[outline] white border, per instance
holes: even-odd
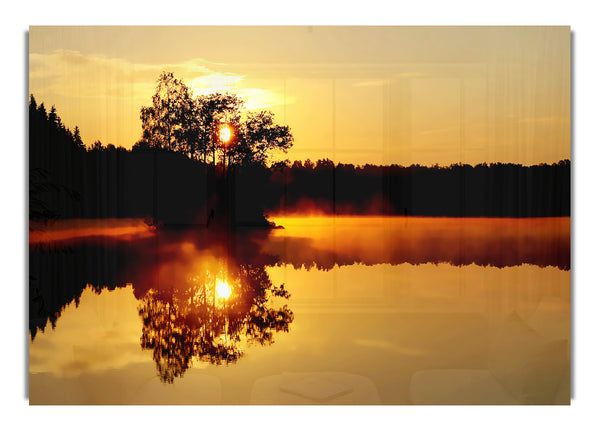
[[[594,429],[598,424],[597,401],[599,355],[598,350],[598,295],[597,252],[599,204],[598,180],[600,95],[598,89],[599,70],[598,49],[599,35],[598,16],[590,1],[538,1],[508,0],[494,3],[479,1],[421,1],[408,3],[375,1],[338,3],[313,0],[298,2],[270,1],[184,2],[107,0],[102,2],[56,1],[11,2],[4,5],[2,17],[3,76],[2,120],[5,132],[1,139],[0,169],[2,193],[2,270],[9,275],[2,278],[2,397],[3,423],[21,428],[66,429],[104,429],[109,425],[125,428],[152,429],[205,428],[209,426],[292,429],[329,428],[376,429],[380,428],[504,430],[509,429]],[[573,160],[574,178],[573,223],[574,262],[573,267],[573,294],[575,334],[575,398],[571,407],[481,407],[368,407],[338,408],[179,407],[161,408],[71,407],[59,408],[29,407],[25,397],[26,331],[24,294],[26,238],[25,217],[25,122],[27,87],[26,34],[28,25],[48,25],[155,24],[189,25],[208,24],[272,24],[481,25],[571,25],[574,32]],[[177,13],[164,10],[166,4]]]

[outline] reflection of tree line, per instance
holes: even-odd
[[[232,250],[238,247],[245,250],[245,254],[237,256],[239,278],[246,280],[245,284],[258,292],[270,283],[263,267],[279,264],[290,264],[295,268],[316,268],[330,271],[335,265],[351,265],[357,263],[368,265],[387,263],[394,265],[399,264],[449,263],[458,266],[473,264],[500,267],[519,265],[526,263],[541,266],[553,266],[566,270],[570,269],[570,242],[568,232],[564,235],[515,238],[498,236],[466,242],[459,237],[449,235],[445,239],[438,236],[410,241],[394,234],[394,240],[384,245],[379,241],[378,246],[357,241],[354,247],[337,247],[336,251],[327,248],[328,241],[314,241],[309,238],[277,237],[267,239],[267,233],[263,232],[250,253],[243,244],[248,242],[244,240],[236,245],[236,235],[231,237]],[[141,299],[151,290],[160,299],[160,291],[168,292],[164,286],[158,286],[152,277],[140,277],[135,268],[152,268],[159,260],[159,256],[137,253],[141,249],[153,250],[156,246],[154,238],[139,240],[135,246],[123,242],[103,240],[95,243],[88,241],[64,246],[32,245],[30,249],[30,329],[32,338],[49,323],[53,328],[63,309],[72,302],[78,303],[80,296],[88,283],[100,291],[126,285],[133,280],[136,296]],[[260,247],[271,257],[259,252]],[[247,296],[258,300],[262,296]]]
[[[135,261],[127,260],[127,254],[123,248],[116,244],[81,244],[77,245],[31,245],[29,256],[29,327],[32,340],[34,339],[38,331],[44,331],[49,323],[53,329],[63,310],[73,302],[78,306],[81,295],[88,284],[98,293],[104,290],[112,290],[126,285],[127,281],[126,273],[127,268],[126,261],[130,265],[135,265]]]
[[[571,262],[570,251],[569,219],[554,219],[553,223],[549,223],[545,231],[522,225],[510,228],[500,226],[494,230],[493,224],[485,234],[470,233],[466,222],[463,231],[456,226],[452,229],[430,231],[421,227],[419,234],[414,235],[417,228],[390,229],[353,233],[351,239],[338,237],[336,242],[333,235],[317,239],[313,238],[277,236],[265,244],[265,252],[281,257],[278,264],[290,264],[296,269],[304,268],[309,269],[330,270],[337,266],[358,264],[367,265],[387,264],[396,265],[407,263],[415,265],[431,263],[437,264],[446,263],[456,266],[464,266],[473,264],[481,266],[491,266],[500,268],[525,264],[537,265],[541,267],[552,266],[569,271]],[[542,224],[551,219],[541,219]]]
[[[54,329],[63,310],[73,302],[77,305],[86,286],[90,285],[97,294],[133,283],[135,297],[140,300],[139,313],[143,323],[141,342],[142,348],[151,350],[161,378],[168,382],[181,375],[195,361],[223,364],[234,362],[243,354],[242,343],[272,344],[274,332],[288,331],[294,315],[287,305],[280,306],[273,305],[290,297],[284,286],[273,286],[265,267],[290,263],[296,268],[302,267],[329,270],[335,266],[359,264],[371,265],[384,263],[399,264],[448,263],[459,266],[473,263],[500,267],[528,263],[542,266],[553,265],[565,270],[570,268],[568,235],[542,244],[530,238],[515,249],[515,242],[499,240],[474,247],[461,245],[460,241],[450,238],[421,243],[400,241],[392,248],[379,248],[358,243],[355,248],[342,247],[333,252],[325,244],[306,238],[281,238],[264,231],[254,232],[248,237],[231,234],[227,238],[196,232],[160,232],[160,241],[153,237],[128,242],[104,238],[83,240],[61,245],[31,245],[30,250],[30,331],[32,340],[50,324]],[[157,245],[177,245],[190,240],[200,250],[210,250],[227,257],[221,267],[190,273],[185,279],[171,280],[168,275],[160,279],[154,275],[158,266],[180,258],[167,247],[160,253]],[[217,278],[226,279],[233,291],[226,302],[215,296]]]
[[[281,261],[278,265],[290,264],[294,269],[315,269],[327,271],[331,270],[337,266],[350,266],[356,264],[368,266],[383,264],[399,265],[407,263],[412,265],[433,264],[448,264],[459,267],[468,265],[489,266],[500,268],[529,264],[544,267],[552,266],[564,270],[570,270],[570,251],[566,249],[553,253],[525,256],[514,254],[503,255],[499,249],[496,254],[492,251],[486,255],[476,255],[468,253],[459,253],[455,255],[440,253],[436,256],[427,256],[409,255],[405,253],[393,255],[386,259],[360,259],[355,256],[345,254],[341,255],[333,252],[319,252],[319,258],[310,257],[302,253],[297,255],[291,254],[285,259]]]
[[[193,361],[201,361],[219,365],[234,362],[243,355],[242,343],[266,345],[273,343],[275,332],[287,332],[294,315],[285,303],[279,307],[277,297],[283,302],[291,296],[283,286],[273,286],[264,268],[277,262],[273,257],[259,254],[252,242],[238,244],[217,275],[228,280],[232,287],[231,297],[225,299],[215,296],[215,272],[190,273],[186,283],[173,284],[157,283],[154,274],[162,256],[167,262],[175,257],[152,248],[156,240],[152,238],[132,244],[102,241],[91,245],[90,241],[62,246],[38,246],[30,248],[30,335],[34,342],[38,331],[44,331],[49,323],[54,329],[63,310],[73,301],[77,307],[82,293],[88,284],[96,294],[132,283],[135,295],[140,301],[138,311],[143,323],[141,342],[142,348],[152,350],[161,380],[172,383],[174,378],[183,374]]]
[[[166,382],[172,382],[175,377],[181,376],[194,360],[218,365],[236,362],[243,354],[241,346],[242,342],[266,345],[273,343],[273,333],[281,331],[287,332],[293,319],[293,312],[285,305],[277,310],[269,302],[275,297],[289,298],[290,294],[281,286],[273,286],[263,267],[257,267],[250,265],[240,265],[238,269],[228,274],[229,281],[234,284],[232,296],[226,300],[214,298],[214,279],[212,287],[209,280],[194,280],[187,286],[157,291],[151,290],[144,298],[139,308],[139,313],[143,321],[142,348],[152,350],[161,379]]]

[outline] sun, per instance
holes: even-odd
[[[216,293],[217,297],[221,298],[222,299],[228,299],[231,293],[231,288],[227,282],[223,280],[217,280],[215,288]]]
[[[231,130],[229,126],[228,125],[224,125],[220,128],[219,133],[220,142],[227,143],[230,141],[231,137]]]

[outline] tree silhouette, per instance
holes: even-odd
[[[256,113],[249,113],[245,121],[242,126],[239,145],[234,147],[234,159],[238,164],[245,165],[254,163],[265,166],[270,153],[275,150],[281,150],[285,152],[293,145],[293,137],[288,126],[283,126],[277,125],[274,121],[274,114],[269,111],[261,111]]]
[[[48,219],[67,216],[68,210],[79,209],[81,196],[80,189],[80,175],[82,171],[82,161],[85,156],[84,146],[79,134],[79,129],[75,127],[75,133],[65,126],[57,113],[54,105],[48,114],[43,103],[38,106],[34,96],[30,94],[29,111],[29,187],[30,219]]]
[[[90,148],[91,151],[102,151],[104,147],[103,146],[100,140],[96,140]]]
[[[60,122],[59,118],[57,114],[56,109],[54,105],[52,105],[51,108],[50,112],[48,115],[48,119],[51,125],[57,126]]]
[[[193,154],[195,147],[195,135],[197,127],[195,104],[188,87],[180,80],[174,77],[173,72],[164,72],[158,77],[156,91],[152,98],[152,106],[142,107],[140,117],[142,121],[143,137],[152,148],[160,148]]]
[[[198,152],[205,163],[208,155],[212,156],[212,164],[216,165],[219,154],[225,156],[226,149],[223,145],[219,138],[219,130],[222,125],[227,124],[235,130],[239,130],[241,119],[241,111],[245,102],[241,98],[233,94],[214,93],[206,96],[201,96],[197,98],[198,110],[200,122],[200,130]],[[236,143],[234,140],[231,145]]]
[[[220,157],[223,164],[232,163],[239,165],[257,164],[265,166],[271,152],[275,150],[287,151],[293,145],[293,138],[289,127],[277,125],[274,120],[274,114],[268,111],[252,112],[244,112],[244,100],[235,94],[225,93],[214,93],[194,98],[191,91],[183,81],[174,77],[173,72],[164,72],[158,78],[158,82],[151,106],[141,108],[140,117],[142,121],[142,139],[135,144],[134,149],[139,150],[150,148],[182,152],[192,159],[217,166]],[[226,124],[234,134],[226,146],[219,137],[219,131]]]
[[[75,128],[73,132],[73,139],[75,143],[76,146],[81,149],[85,149],[85,146],[82,140],[80,133],[79,127],[77,126],[75,126]]]

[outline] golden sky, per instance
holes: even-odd
[[[245,98],[249,109],[270,109],[279,123],[289,125],[296,140],[292,149],[280,157],[295,160],[330,158],[336,162],[351,163],[448,165],[452,163],[509,162],[532,164],[570,159],[570,27],[180,27],[31,27],[29,37],[29,92],[48,107],[54,104],[64,123],[73,129],[78,124],[85,144],[90,145],[96,140],[129,148],[141,137],[140,106],[150,104],[158,76],[162,70],[172,71],[198,94],[229,90]]]

